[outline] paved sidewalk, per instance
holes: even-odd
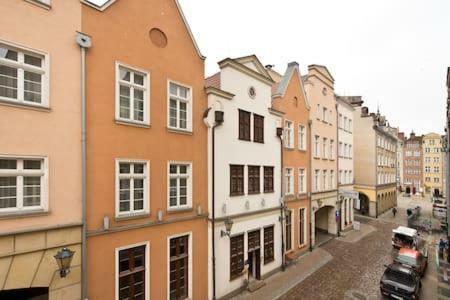
[[[233,298],[235,300],[247,299],[270,300],[277,299],[286,293],[309,276],[319,269],[333,258],[328,252],[321,248],[315,248],[313,251],[306,254],[298,259],[294,264],[290,266],[283,272],[279,272],[265,280],[266,285],[253,293],[246,291]]]
[[[359,241],[366,236],[371,233],[377,230],[374,226],[368,224],[360,223],[360,230],[352,230],[348,232],[344,232],[340,234],[343,236],[337,238],[337,240],[352,243],[358,242]]]

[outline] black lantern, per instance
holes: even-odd
[[[276,128],[277,137],[281,138],[283,134],[283,128],[279,127]]]
[[[73,256],[75,252],[65,247],[64,248],[57,252],[57,254],[53,257],[56,259],[60,272],[60,277],[66,277],[66,276],[70,271],[70,267]]]
[[[233,221],[228,217],[224,222],[226,231],[221,230],[221,237],[226,236],[230,236],[231,231],[233,223]]]

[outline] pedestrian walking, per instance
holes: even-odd
[[[395,218],[397,211],[396,207],[393,207],[392,209],[393,217]]]

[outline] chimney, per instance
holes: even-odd
[[[363,106],[361,110],[362,112],[362,116],[367,116],[369,111],[368,108],[369,107],[364,106],[364,108]]]

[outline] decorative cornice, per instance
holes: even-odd
[[[230,58],[226,58],[218,63],[220,68],[231,67],[254,78],[270,86],[275,83],[272,79],[265,76],[246,66]]]
[[[206,87],[205,90],[206,94],[208,95],[212,94],[226,99],[231,100],[233,99],[235,95],[226,91],[210,86],[208,87]]]

